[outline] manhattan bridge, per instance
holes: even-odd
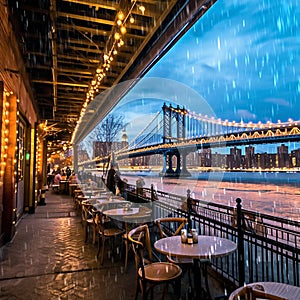
[[[162,174],[167,175],[172,173],[173,176],[179,175],[183,176],[189,174],[186,168],[186,156],[190,153],[205,149],[252,145],[291,142],[296,142],[300,141],[300,121],[293,121],[273,123],[272,122],[262,123],[249,123],[239,122],[217,119],[192,112],[183,107],[168,105],[164,104],[161,111],[157,113],[143,130],[127,145],[122,149],[114,152],[114,159],[118,160],[160,154],[163,158]],[[96,162],[107,161],[108,157],[95,157]],[[176,166],[173,166],[174,160],[171,158],[176,157]]]

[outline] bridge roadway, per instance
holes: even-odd
[[[147,146],[134,149],[125,149],[119,152],[115,152],[115,156],[117,160],[121,160],[121,159],[152,155],[157,154],[172,153],[173,155],[182,153],[187,154],[202,149],[217,148],[221,148],[237,146],[242,146],[264,144],[274,144],[288,142],[300,142],[300,134],[295,134],[293,135],[282,135],[259,137],[235,138],[229,136],[225,137],[223,136],[219,136],[207,138],[199,138],[187,140],[183,142],[174,143],[159,144],[155,144]]]

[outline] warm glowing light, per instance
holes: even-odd
[[[121,11],[119,11],[117,15],[118,19],[120,20],[124,20],[125,18],[125,14]]]
[[[119,40],[121,37],[119,33],[117,31],[114,35],[114,39],[117,40]]]
[[[143,15],[145,11],[145,7],[142,5],[141,4],[138,8],[142,13]]]
[[[120,29],[120,31],[123,35],[126,34],[127,30],[126,30],[125,26],[121,26]]]

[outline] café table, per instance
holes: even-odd
[[[60,180],[60,192],[64,194],[68,194],[69,190],[69,185],[68,187],[69,183],[68,180]]]
[[[128,209],[122,208],[112,208],[114,209],[110,209],[103,211],[104,214],[110,217],[122,217],[137,214],[139,212],[139,208],[132,208]]]
[[[96,211],[97,211],[104,212],[102,211],[109,209],[107,208],[112,208],[120,205],[124,205],[130,203],[123,198],[117,197],[119,198],[106,198],[108,197],[101,198],[97,197],[96,199],[95,197],[95,202],[93,205]]]
[[[198,235],[198,243],[189,244],[181,242],[181,236],[172,236],[164,238],[157,240],[154,244],[154,248],[159,252],[165,255],[176,257],[179,259],[182,258],[186,258],[193,259],[194,263],[194,282],[196,295],[196,299],[212,299],[210,293],[208,285],[207,270],[207,265],[210,259],[214,258],[221,257],[228,255],[232,253],[236,250],[237,246],[233,241],[223,238],[212,236]],[[205,281],[205,288],[201,286],[201,268]]]
[[[125,244],[125,255],[124,272],[128,271],[127,270],[128,260],[128,255],[130,247],[130,244],[128,240],[128,233],[133,227],[130,227],[133,225],[134,227],[138,225],[139,224],[141,224],[146,223],[150,221],[152,217],[151,212],[146,212],[142,209],[139,207],[128,208],[124,207],[122,208],[116,208],[103,211],[103,215],[104,214],[109,217],[117,220],[121,222],[122,224],[121,226],[125,231],[123,235],[123,240]],[[127,201],[126,201],[122,201],[124,202],[131,203]]]
[[[239,295],[245,287],[251,287],[255,289],[255,288],[259,290],[263,290],[265,293],[270,294],[290,300],[299,300],[300,298],[300,287],[295,286],[283,283],[273,282],[256,282],[254,283],[250,283],[233,291],[229,297],[229,300],[235,300],[239,299]]]

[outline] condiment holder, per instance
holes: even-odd
[[[186,229],[182,229],[181,232],[181,242],[187,244],[194,244],[198,243],[198,235],[196,229],[191,229],[189,233],[188,234]]]
[[[132,204],[128,203],[124,205],[123,208],[124,211],[131,211],[132,210],[131,205]]]

